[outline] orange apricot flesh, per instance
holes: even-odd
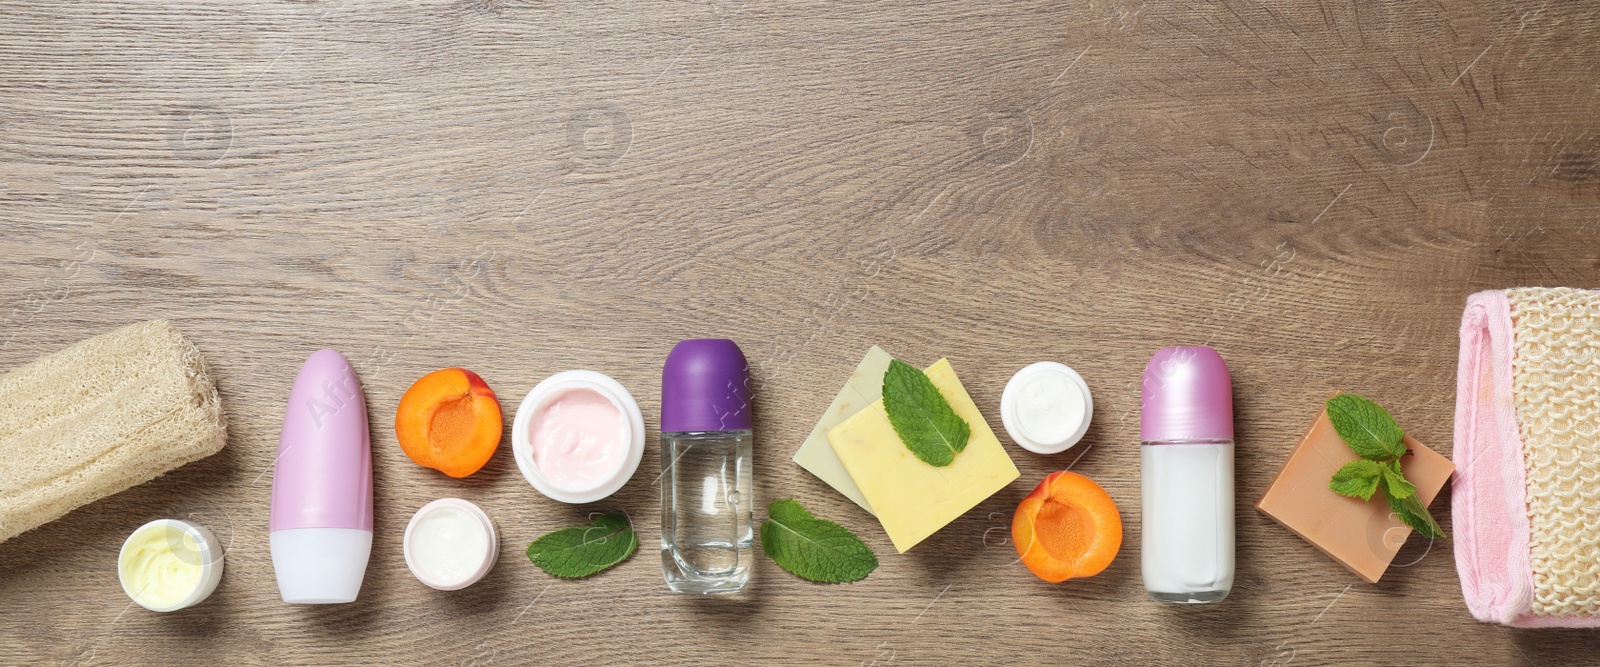
[[[446,368],[428,374],[415,382],[402,396],[396,415],[396,434],[403,451],[415,462],[425,467],[436,469],[451,477],[462,478],[477,472],[490,460],[500,442],[503,426],[501,409],[495,394],[479,375],[462,368]]]
[[[1120,548],[1122,537],[1122,523],[1115,502],[1098,484],[1081,475],[1066,471],[1049,474],[1019,505],[1013,519],[1012,538],[1023,564],[1038,577],[1049,582],[1058,582],[1073,578],[1094,576],[1110,565]]]

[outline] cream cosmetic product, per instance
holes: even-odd
[[[312,354],[299,371],[290,394],[275,464],[269,522],[271,559],[283,602],[302,604],[347,603],[355,600],[362,584],[372,542],[372,474],[367,414],[362,389],[345,357],[330,348]]]
[[[403,552],[408,567],[422,583],[439,590],[457,590],[474,584],[488,573],[497,560],[498,540],[496,528],[486,513],[474,503],[456,498],[443,498],[429,503],[417,511],[407,526],[403,542]]]
[[[1068,366],[1054,362],[1037,362],[1018,371],[1007,384],[1002,394],[1001,411],[1003,426],[1010,437],[1025,449],[1039,454],[1055,454],[1066,450],[1078,442],[1087,431],[1092,414],[1092,399],[1087,385],[1080,375]]]
[[[213,534],[201,525],[183,520],[159,519],[145,524],[134,531],[123,544],[118,557],[118,574],[123,590],[134,602],[151,611],[170,612],[189,607],[206,599],[217,587],[223,573],[223,550]]]
[[[754,553],[751,390],[746,359],[734,341],[723,339],[682,340],[669,352],[662,372],[661,463],[662,536],[661,555],[666,584],[674,592],[702,594],[739,592],[748,584]]]
[[[1235,562],[1232,388],[1228,368],[1218,353],[1207,346],[1167,347],[1154,354],[1143,377],[1141,423],[1141,570],[1146,591],[1154,600],[1176,603],[1209,603],[1224,600],[1232,586]]]
[[[559,373],[539,383],[523,400],[515,416],[512,433],[513,455],[522,473],[536,490],[553,499],[570,503],[589,503],[608,497],[623,486],[635,472],[643,454],[645,432],[642,414],[634,398],[622,385],[606,375],[594,371],[576,370]]]

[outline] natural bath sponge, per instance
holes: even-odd
[[[197,348],[163,319],[137,324],[86,340],[0,376],[0,542],[54,520],[83,505],[150,480],[181,465],[219,452],[226,442],[226,431],[216,389]]]

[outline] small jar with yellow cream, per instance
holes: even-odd
[[[203,601],[214,591],[221,579],[223,568],[223,551],[215,536],[206,528],[193,522],[169,519],[159,519],[143,525],[127,538],[119,554],[118,573],[123,590],[134,602],[151,611],[168,612],[185,608]]]

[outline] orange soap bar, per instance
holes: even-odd
[[[1379,580],[1412,530],[1391,513],[1381,491],[1367,501],[1339,495],[1328,488],[1330,478],[1340,467],[1359,458],[1337,434],[1324,409],[1317,417],[1255,508],[1287,527],[1370,584]],[[1416,486],[1418,495],[1424,507],[1431,503],[1453,471],[1452,462],[1407,435],[1403,440],[1409,452],[1400,462],[1406,478]]]

